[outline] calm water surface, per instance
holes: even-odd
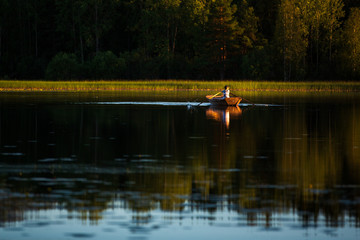
[[[56,100],[2,96],[0,102],[0,239],[170,239],[241,239],[360,239],[360,96],[322,97],[291,97],[251,99],[262,104],[254,106],[248,105],[224,109],[214,108],[196,99],[146,100],[135,101],[131,98],[60,98]]]

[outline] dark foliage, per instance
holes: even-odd
[[[355,69],[357,56],[346,54],[351,51],[347,38],[349,31],[343,31],[351,14],[351,9],[360,7],[358,1],[342,0],[331,0],[343,4],[343,14],[337,18],[334,27],[328,24],[332,19],[321,19],[321,27],[317,27],[310,14],[296,17],[301,22],[296,26],[302,26],[303,35],[297,38],[306,49],[299,49],[283,51],[286,46],[300,46],[295,43],[287,43],[286,35],[278,35],[283,30],[280,25],[285,15],[281,15],[281,7],[287,2],[300,5],[305,3],[299,0],[205,0],[201,1],[189,0],[106,0],[28,0],[22,1],[0,0],[0,79],[222,79],[286,79],[292,80],[315,79],[358,79],[360,74],[349,74],[349,69]]]

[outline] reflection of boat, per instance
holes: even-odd
[[[242,115],[242,109],[238,106],[229,106],[227,107],[210,107],[210,108],[206,110],[206,117],[209,119],[213,119],[217,121],[219,121],[225,124],[228,129],[230,125],[230,117],[235,118]]]
[[[242,98],[240,97],[233,97],[227,98],[219,97],[215,97],[212,95],[211,95],[206,96],[206,97],[212,105],[221,106],[236,106],[241,102]]]
[[[206,115],[208,119],[213,119],[217,121],[219,121],[221,120],[223,115],[226,114],[227,114],[232,117],[241,116],[242,114],[242,110],[240,107],[236,106],[231,106],[227,107],[211,107],[206,110]]]

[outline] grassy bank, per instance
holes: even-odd
[[[154,91],[217,91],[222,89],[224,85],[229,85],[232,90],[240,91],[283,92],[360,92],[360,82],[283,82],[261,81],[197,81],[175,80],[169,80],[129,81],[14,81],[0,80],[0,91],[5,92],[50,92],[54,91],[59,92],[82,92],[105,91],[135,90]]]

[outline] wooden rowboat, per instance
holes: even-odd
[[[218,97],[214,97],[214,95],[208,95],[206,97],[212,105],[219,106],[237,106],[242,100],[242,98],[240,97],[232,97],[228,98]]]

